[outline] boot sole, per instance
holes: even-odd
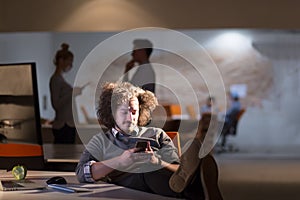
[[[195,149],[190,150],[191,152],[184,152],[191,155],[186,156],[184,162],[186,163],[184,167],[186,169],[182,170],[183,166],[181,164],[180,166],[176,172],[172,175],[169,181],[169,185],[171,189],[175,192],[179,193],[182,192],[191,181],[193,177],[193,176],[197,170],[201,161],[198,157],[196,159],[193,157],[198,156],[199,148],[200,150],[201,144],[199,143],[198,142],[197,146],[193,146]],[[193,142],[197,143],[197,141],[193,141]],[[182,155],[182,157],[184,156],[186,155]],[[189,166],[187,167],[186,165],[187,165]],[[193,145],[192,143],[191,146]],[[188,151],[189,151],[189,149],[187,150]],[[190,163],[193,162],[192,164]]]

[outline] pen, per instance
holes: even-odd
[[[48,187],[59,190],[67,192],[74,193],[76,192],[76,190],[69,188],[65,186],[53,184],[49,184]]]

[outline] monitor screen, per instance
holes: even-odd
[[[0,64],[0,78],[1,82],[0,87],[0,134],[4,135],[7,143],[25,143],[42,144],[39,107],[36,72],[36,67],[35,63],[19,63],[17,64]]]

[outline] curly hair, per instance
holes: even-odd
[[[115,126],[114,114],[116,111],[117,107],[125,102],[127,102],[132,98],[136,97],[139,102],[139,113],[138,126],[146,126],[151,119],[151,114],[158,104],[157,99],[153,93],[135,86],[130,83],[126,82],[115,82],[117,83],[107,82],[102,87],[102,92],[100,95],[97,111],[97,115],[99,123],[105,126],[109,129]]]

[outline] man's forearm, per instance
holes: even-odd
[[[118,169],[120,166],[119,158],[117,157],[114,158],[100,162],[96,162],[92,164],[91,169],[91,173],[94,180],[98,180],[106,176],[110,173],[115,169]]]

